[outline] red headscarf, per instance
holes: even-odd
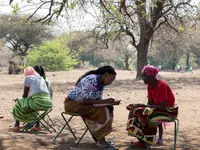
[[[155,77],[158,73],[159,72],[158,68],[157,68],[153,66],[144,66],[144,68],[143,68],[141,73],[143,74],[150,75]]]

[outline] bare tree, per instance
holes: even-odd
[[[113,45],[115,49],[116,57],[115,59],[119,61],[120,60],[122,60],[124,64],[124,69],[126,70],[130,70],[130,65],[132,64],[133,60],[135,60],[137,55],[136,53],[136,49],[132,46],[130,37],[126,36],[124,36],[119,38],[115,41],[114,41]]]
[[[200,55],[200,51],[199,47],[200,43],[198,39],[199,39],[199,27],[197,24],[194,28],[192,20],[191,21],[188,17],[187,21],[184,22],[184,26],[178,30],[180,31],[175,33],[172,29],[165,25],[154,33],[154,42],[150,48],[150,55],[149,53],[151,63],[159,63],[159,65],[165,65],[164,67],[168,66],[167,68],[175,69],[175,68],[181,57],[184,58],[185,62],[184,64],[188,67],[192,66],[190,65],[191,61],[190,59],[194,57],[194,54],[198,59]],[[190,27],[193,26],[193,28]],[[197,63],[198,65],[198,60]]]
[[[99,14],[99,20],[98,20],[101,24],[95,28],[96,37],[102,40],[107,47],[108,40],[114,35],[117,37],[123,34],[130,36],[132,40],[131,44],[137,49],[137,78],[140,77],[140,73],[143,67],[143,66],[147,64],[147,56],[148,52],[149,44],[153,36],[154,32],[164,24],[166,24],[172,28],[176,31],[182,22],[182,18],[192,12],[193,5],[190,4],[191,0],[154,0],[156,1],[138,0],[133,1],[131,0],[111,0],[107,1],[105,0],[93,1],[95,0],[88,1],[80,0],[76,1],[70,0],[49,0],[42,0],[38,6],[30,17],[34,16],[38,10],[44,6],[48,7],[49,12],[36,21],[41,21],[44,23],[48,23],[54,18],[58,18],[62,13],[74,8],[75,6],[80,7],[87,12],[88,3],[98,8]],[[179,23],[175,25],[173,23],[174,20],[179,20]],[[9,1],[12,2],[13,0]]]
[[[126,0],[122,0],[117,3],[114,1],[110,3],[104,1],[100,1],[103,7],[104,7],[103,16],[105,24],[107,24],[106,29],[104,28],[105,32],[115,31],[116,35],[120,35],[124,34],[129,35],[132,39],[132,44],[137,50],[137,77],[140,77],[140,73],[143,67],[143,66],[147,64],[147,56],[148,52],[149,44],[156,30],[160,28],[164,24],[177,31],[181,24],[184,16],[189,12],[186,11],[191,11],[192,7],[190,4],[190,1],[178,1],[160,0],[152,1],[140,0],[132,1]],[[173,24],[174,20],[178,20],[178,24]]]

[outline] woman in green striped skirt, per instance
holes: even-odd
[[[52,101],[50,97],[49,86],[48,88],[45,79],[45,74],[44,69],[40,66],[37,65],[33,67],[29,67],[24,70],[24,74],[26,77],[24,84],[24,90],[22,98],[18,99],[17,100],[15,104],[13,109],[12,114],[15,120],[15,122],[12,127],[9,128],[9,130],[14,131],[19,131],[20,129],[20,121],[23,122],[32,122],[36,119],[37,115],[36,111],[40,111],[44,110],[44,111],[52,107]],[[39,126],[39,123],[37,123],[35,128],[32,129],[36,130],[41,130]]]

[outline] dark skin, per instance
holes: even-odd
[[[145,84],[149,84],[152,88],[153,89],[155,89],[158,83],[158,80],[153,76],[149,76],[145,74],[142,74],[143,80]],[[167,100],[161,100],[162,102],[161,101],[159,105],[155,105],[152,99],[148,99],[148,106],[151,108],[162,110],[162,111],[166,110],[167,106]],[[162,124],[158,124],[159,132],[159,139],[162,139],[163,133],[163,128]]]
[[[157,105],[154,104],[152,99],[148,99],[148,101],[147,105],[145,105],[141,104],[144,106],[149,106],[147,107],[158,109],[163,111],[166,110],[167,106],[167,100],[160,100],[163,101],[159,103],[161,104]],[[158,83],[158,80],[153,76],[145,74],[142,74],[142,77],[145,84],[149,84],[152,88],[153,89],[155,89]]]
[[[90,99],[84,99],[80,101],[82,103],[87,105],[100,104],[106,104],[119,105],[121,101],[122,100],[116,100],[113,98],[109,98],[100,100],[96,99],[98,100]],[[111,84],[112,84],[113,80],[114,81],[116,77],[117,76],[112,74],[106,73],[100,76],[100,83],[103,84],[105,85],[103,86],[107,86]]]
[[[29,91],[29,87],[24,86],[24,91],[22,96],[23,98],[27,98],[28,96]]]
[[[163,128],[162,124],[158,124],[159,132],[159,139],[162,139],[163,133]]]
[[[84,99],[79,102],[87,105],[100,104],[104,104],[119,105],[121,100],[116,100],[113,98],[108,98],[106,99],[100,99],[102,100],[96,99],[97,100],[91,99]],[[115,80],[116,76],[117,75],[106,73],[104,73],[104,74],[100,76],[100,80],[99,82],[105,86],[107,86],[111,84],[113,84],[111,83]],[[109,146],[109,143],[107,143],[104,136],[103,138],[98,140],[96,138],[95,140],[97,144],[100,144],[105,146]]]
[[[167,100],[160,100],[163,101],[159,103],[161,104],[157,105],[155,104],[152,99],[148,99],[148,101],[147,105],[144,104],[130,105],[126,107],[129,110],[131,110],[132,106],[137,107],[148,107],[160,110],[165,111],[167,107]],[[152,88],[153,89],[155,89],[158,83],[158,79],[157,81],[156,77],[147,75],[146,74],[142,74],[142,78],[145,84],[149,84]],[[159,139],[162,139],[163,133],[163,128],[162,124],[158,124],[159,132]]]
[[[147,105],[145,104],[138,104],[133,106],[138,107],[148,107],[161,110],[164,111],[166,110],[167,106],[167,100],[165,100],[159,103],[161,104],[157,105],[155,103],[154,104],[152,99],[148,99],[148,101]],[[148,84],[153,88],[151,89],[155,89],[158,83],[158,81],[154,76],[150,76],[145,74],[142,74],[142,78],[145,84]],[[127,106],[127,109],[130,109],[130,106]]]

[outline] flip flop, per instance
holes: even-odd
[[[34,127],[30,129],[32,130],[30,131],[37,131],[35,132],[40,131],[41,131],[43,130],[39,127]]]
[[[138,141],[136,142],[130,142],[130,147],[133,148],[143,148],[147,149],[151,147],[151,145],[149,144]]]
[[[163,145],[163,140],[162,139],[158,139],[156,143],[158,145]]]
[[[115,142],[113,141],[107,141],[108,144],[112,146],[116,145],[115,144]]]
[[[20,127],[18,126],[16,127],[9,127],[8,131],[9,129],[9,131],[13,131],[17,132],[20,131]]]
[[[114,146],[109,144],[110,145],[105,145],[97,144],[97,147],[101,148],[105,150],[118,150],[118,148]]]

